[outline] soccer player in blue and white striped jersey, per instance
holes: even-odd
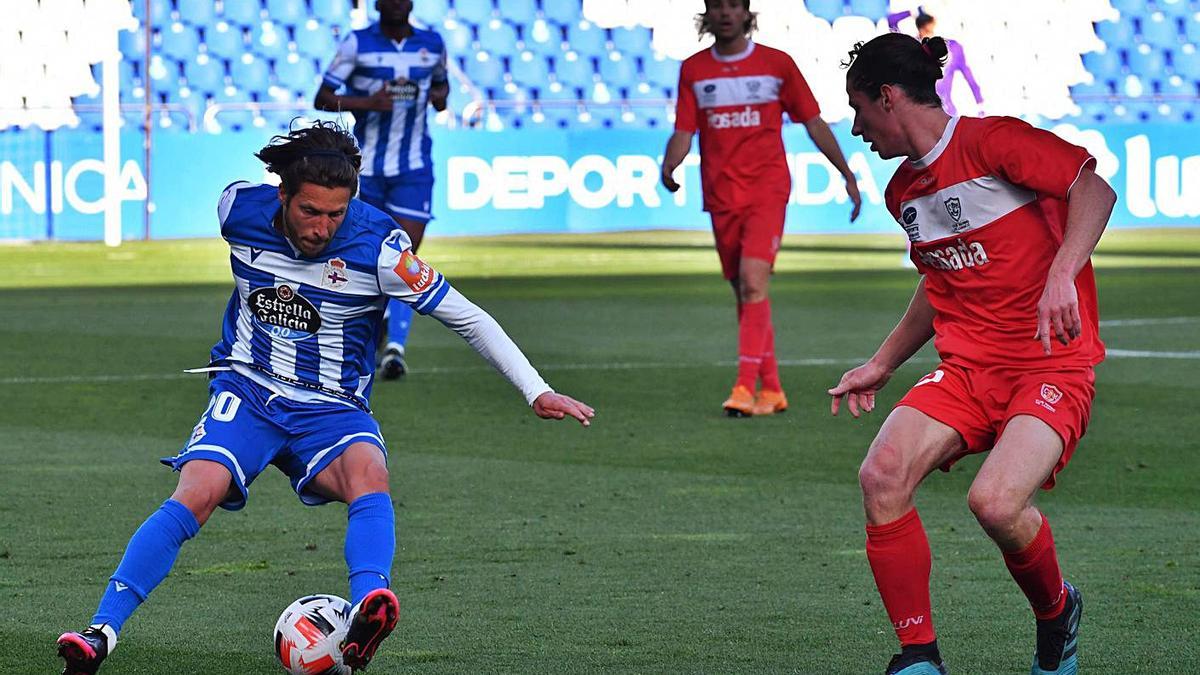
[[[399,603],[389,587],[395,544],[395,527],[383,438],[368,405],[375,364],[376,337],[388,298],[398,299],[456,331],[519,390],[539,417],[557,419],[571,416],[587,427],[594,412],[589,406],[552,390],[492,317],[455,290],[444,277],[413,254],[407,235],[384,213],[354,198],[361,158],[353,137],[333,123],[320,123],[276,138],[256,155],[282,180],[279,187],[238,182],[225,189],[217,206],[222,235],[229,244],[235,287],[225,313],[221,337],[203,371],[210,373],[210,402],[180,453],[161,460],[181,473],[176,491],[133,535],[87,630],[62,634],[57,643],[68,673],[94,674],[114,646],[124,623],[170,570],[183,543],[194,536],[218,506],[232,511],[244,507],[251,482],[271,464],[287,474],[300,500],[310,506],[338,500],[349,505],[344,551],[354,612],[342,649],[344,663],[356,670],[365,666],[399,619]]]
[[[426,116],[427,105],[440,112],[446,108],[449,87],[446,72],[446,50],[441,36],[434,31],[415,28],[408,22],[413,0],[377,0],[375,5],[380,14],[379,22],[350,34],[339,47],[315,97],[314,106],[325,111],[350,111],[355,117],[354,133],[362,150],[361,199],[391,215],[408,234],[414,252],[418,250],[431,214],[433,177],[430,138]],[[392,302],[388,312],[386,349],[381,364],[381,374],[386,380],[402,377],[407,367],[403,357],[413,312],[402,302]]]

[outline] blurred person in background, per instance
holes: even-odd
[[[360,199],[389,214],[409,235],[414,253],[419,249],[428,222],[432,219],[431,207],[433,186],[432,145],[426,117],[427,105],[440,112],[446,109],[449,90],[444,41],[437,32],[413,27],[409,21],[413,0],[375,0],[381,20],[364,29],[354,31],[341,43],[316,95],[314,105],[320,110],[334,112],[349,111],[355,116],[354,134],[363,152]],[[413,314],[409,306],[397,300],[389,304],[385,335],[381,335],[379,373],[384,380],[401,378],[407,372],[406,345]]]
[[[969,87],[979,108],[978,115],[984,116],[984,100],[979,86],[967,62],[962,45],[956,40],[943,38],[948,48],[948,55],[943,72],[943,77],[937,82],[936,89],[945,109],[950,116],[958,114],[951,95],[955,78],[960,75]],[[937,21],[933,16],[925,12],[923,8],[918,8],[914,20],[920,40],[937,35]],[[911,10],[888,14],[888,24],[891,32],[898,32],[900,22],[914,14]]]
[[[819,106],[799,69],[787,53],[753,42],[749,36],[757,27],[749,0],[705,0],[705,11],[696,17],[699,36],[712,35],[716,44],[684,60],[680,70],[675,130],[667,144],[661,172],[662,184],[672,193],[680,188],[673,175],[690,151],[693,136],[699,131],[704,209],[709,212],[723,275],[734,287],[738,319],[738,377],[727,400],[722,404],[727,415],[738,417],[781,413],[789,407],[779,376],[768,287],[784,228],[791,181],[781,131],[783,113],[804,126],[813,142],[843,177],[853,206],[849,220],[856,219],[862,205],[857,183],[828,125],[821,119]]]

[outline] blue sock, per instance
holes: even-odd
[[[112,576],[92,621],[93,625],[108,623],[118,634],[124,623],[157,585],[167,576],[183,543],[197,534],[200,527],[193,514],[181,503],[169,499],[138,528],[130,539],[121,562]]]
[[[380,492],[363,495],[349,505],[344,554],[349,573],[351,604],[356,604],[372,590],[389,587],[391,570],[395,549],[395,518],[390,494]]]
[[[413,310],[407,303],[391,298],[388,310],[388,343],[398,343],[402,348],[406,345],[412,318]]]

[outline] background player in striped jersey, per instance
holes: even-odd
[[[722,408],[731,416],[764,415],[785,411],[788,404],[779,378],[768,289],[773,264],[780,246],[791,183],[781,135],[782,113],[804,125],[815,145],[842,175],[853,206],[850,219],[855,220],[862,205],[856,180],[827,124],[820,118],[818,105],[801,73],[787,53],[750,41],[756,22],[748,0],[705,0],[705,12],[697,17],[698,33],[715,37],[715,45],[684,60],[680,72],[675,131],[667,143],[662,169],[662,182],[671,193],[680,189],[672,174],[689,153],[693,136],[699,131],[704,209],[709,212],[724,277],[732,283],[736,298],[739,327],[737,380]],[[754,393],[761,378],[761,391]]]
[[[279,187],[238,182],[224,190],[217,209],[223,238],[229,243],[235,285],[207,371],[212,374],[209,404],[179,455],[161,460],[181,473],[175,493],[132,535],[118,569],[112,574],[89,629],[64,634],[57,641],[69,675],[94,673],[114,647],[123,624],[169,572],[183,543],[194,536],[218,506],[231,510],[243,508],[251,482],[270,464],[287,473],[300,500],[310,506],[338,500],[349,505],[344,553],[354,611],[342,651],[345,663],[355,669],[365,666],[398,620],[399,604],[389,587],[395,544],[395,528],[384,440],[368,406],[375,365],[376,337],[388,298],[401,300],[455,330],[518,389],[539,417],[560,419],[571,415],[586,427],[595,412],[585,404],[553,391],[491,316],[458,293],[440,274],[413,254],[406,234],[388,215],[354,198],[361,158],[353,137],[330,122],[277,137],[256,155],[282,180]]]
[[[316,95],[315,108],[328,111],[351,111],[355,117],[354,133],[363,152],[360,199],[391,215],[409,236],[414,253],[419,249],[431,212],[433,181],[431,142],[426,117],[427,105],[440,112],[446,108],[449,88],[446,72],[446,53],[443,40],[436,31],[414,28],[409,22],[413,0],[375,0],[381,21],[364,29],[352,32],[341,44]],[[381,355],[380,374],[385,379],[397,379],[406,373],[405,349],[413,312],[404,302],[395,301],[388,308],[385,347]]]
[[[1104,359],[1090,256],[1105,227],[1116,198],[1110,186],[1092,171],[1096,160],[1085,150],[1011,117],[959,118],[945,114],[935,88],[948,47],[940,37],[920,41],[894,32],[855,46],[847,74],[847,91],[855,116],[852,130],[883,158],[906,157],[884,192],[887,206],[912,242],[911,257],[922,277],[906,313],[869,362],[845,373],[830,393],[835,416],[844,396],[853,416],[874,409],[876,393],[902,364],[932,337],[942,363],[913,386],[884,421],[859,470],[867,521],[867,556],[885,607],[902,646],[885,672],[912,675],[945,673],[932,624],[929,584],[931,561],[929,543],[913,502],[916,488],[936,467],[945,470],[967,453],[989,452],[968,493],[968,506],[1000,549],[1006,566],[1033,608],[1037,638],[1032,674],[1076,673],[1081,594],[1063,579],[1049,522],[1033,504],[1038,488],[1050,489],[1085,431],[1094,394],[1094,366]]]

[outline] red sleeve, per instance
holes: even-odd
[[[678,92],[676,108],[675,130],[694,133],[698,130],[697,117],[697,104],[693,87],[693,77],[686,61],[681,66],[678,87]]]
[[[820,108],[808,84],[791,57],[785,53],[781,53],[783,80],[780,93],[780,99],[784,110],[793,122],[804,123],[820,115]]]
[[[1065,200],[1070,189],[1085,166],[1095,164],[1095,160],[1086,149],[1067,142],[1051,132],[1036,128],[1021,120],[1007,117],[987,119],[988,127],[984,130],[976,147],[978,158],[987,170],[1013,184],[1022,186],[1039,194]]]

